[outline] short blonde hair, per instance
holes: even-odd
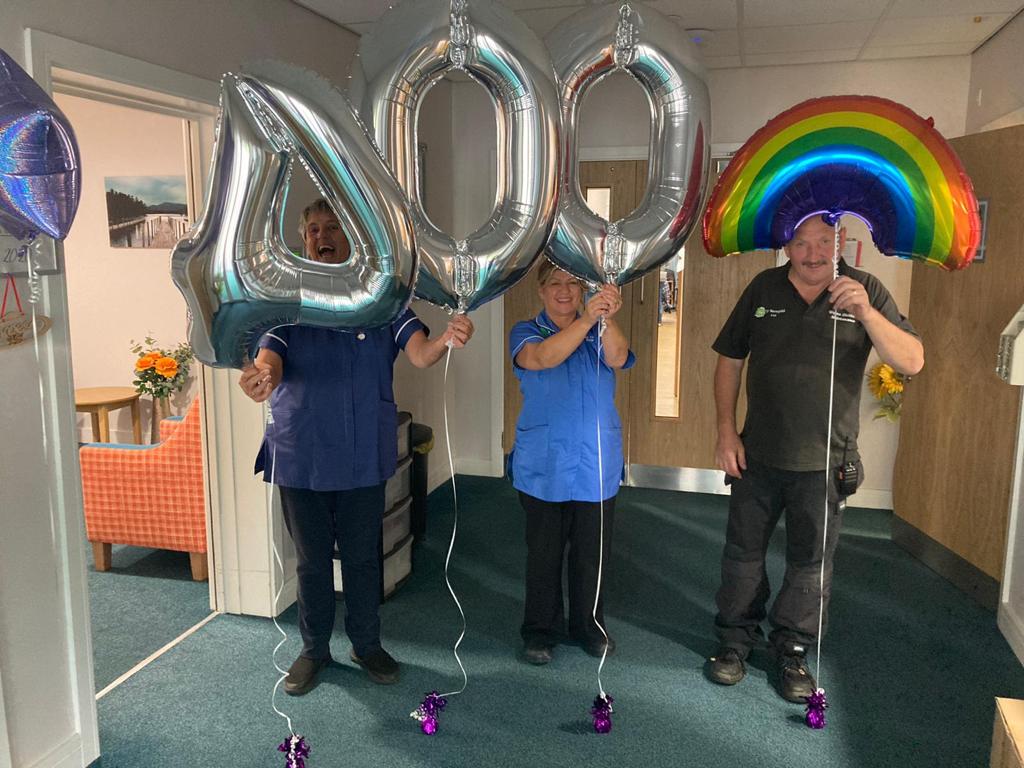
[[[539,267],[537,273],[538,285],[543,286],[548,282],[553,274],[558,271],[566,272],[571,277],[579,283],[582,288],[584,282],[550,260],[545,258],[544,262]]]
[[[538,285],[545,285],[551,275],[558,267],[551,261],[545,258],[537,272]]]
[[[300,215],[298,232],[303,239],[305,239],[307,222],[310,216],[313,212],[325,212],[335,216],[337,215],[326,199],[321,197],[314,200],[303,209]]]

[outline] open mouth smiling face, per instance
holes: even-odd
[[[338,220],[331,211],[314,210],[309,215],[306,222],[304,236],[305,253],[307,257],[314,261],[331,264],[340,264],[348,260],[350,253],[350,246]]]

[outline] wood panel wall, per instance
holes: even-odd
[[[714,452],[717,434],[713,379],[718,356],[711,347],[744,288],[757,273],[775,265],[775,252],[757,252],[722,258],[713,258],[704,251],[701,228],[698,224],[687,239],[680,297],[676,317],[681,326],[681,346],[679,357],[680,410],[678,418],[654,416],[656,375],[658,274],[654,272],[644,277],[646,303],[634,303],[632,346],[639,360],[631,373],[633,377],[629,419],[631,436],[629,463],[654,466],[716,469]],[[742,426],[746,401],[744,384],[738,408],[738,424]]]
[[[973,181],[978,198],[989,199],[985,260],[953,274],[923,264],[914,264],[909,315],[925,344],[925,369],[907,386],[893,484],[895,515],[998,581],[1002,574],[1020,396],[1020,390],[1001,381],[994,372],[999,335],[1024,300],[1024,126],[961,137],[951,141]]]

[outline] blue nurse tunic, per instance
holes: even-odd
[[[577,349],[558,367],[537,371],[526,370],[515,364],[515,357],[525,344],[542,342],[559,330],[543,311],[535,319],[516,323],[510,334],[510,353],[524,399],[516,430],[516,436],[510,463],[514,488],[547,502],[581,501],[596,502],[616,495],[622,477],[623,463],[621,424],[614,402],[616,372],[598,354],[598,325],[594,326]],[[600,417],[603,478],[598,480],[597,427],[598,413]],[[630,351],[623,369],[632,367],[636,356]]]
[[[378,485],[394,475],[397,461],[397,413],[393,391],[393,366],[398,353],[417,330],[429,332],[412,310],[406,310],[396,322],[382,328],[344,331],[310,326],[280,326],[262,336],[258,345],[278,353],[284,361],[282,380],[269,400],[274,422],[268,425],[256,460],[255,471],[264,473],[264,480],[281,486],[319,491],[339,491]]]

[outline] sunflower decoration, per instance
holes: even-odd
[[[867,376],[869,389],[876,400],[880,401],[880,407],[873,418],[878,419],[884,418],[896,423],[900,418],[903,396],[905,385],[909,378],[893,369],[890,365],[880,362],[871,368]]]

